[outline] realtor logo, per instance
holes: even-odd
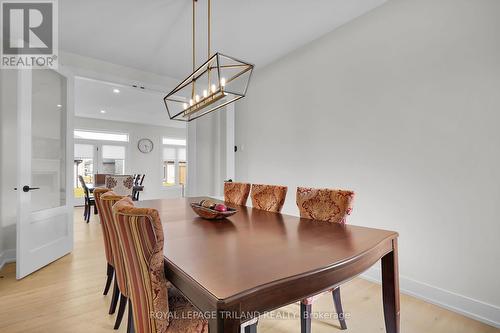
[[[1,68],[57,68],[57,0],[48,0],[12,1],[1,1],[1,19],[2,17],[1,34],[2,40],[1,45],[2,49],[1,56]]]

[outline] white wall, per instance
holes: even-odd
[[[163,171],[162,165],[163,159],[162,137],[181,138],[186,138],[186,129],[147,125],[88,118],[75,117],[74,121],[75,129],[89,129],[107,131],[129,133],[129,142],[127,145],[127,153],[125,168],[126,173],[131,174],[137,173],[146,175],[144,182],[144,191],[139,195],[142,200],[182,196],[180,187],[162,187]],[[154,148],[152,152],[147,154],[141,153],[137,147],[138,140],[143,138],[148,138],[152,140],[154,144]]]
[[[358,194],[349,223],[393,230],[400,232],[400,268],[402,289],[500,327],[500,129],[500,40],[498,36],[500,29],[500,0],[401,0],[392,1],[256,72],[247,97],[236,106],[236,143],[240,149],[236,156],[236,177],[242,181],[289,185],[289,193],[285,207],[286,213],[299,214],[295,205],[295,186],[352,188]]]
[[[187,196],[207,196],[219,198],[223,197],[223,181],[234,177],[235,168],[234,139],[234,104],[233,104],[188,123],[187,133],[188,149],[188,177]]]

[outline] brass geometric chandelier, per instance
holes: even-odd
[[[170,119],[189,122],[202,116],[219,109],[244,97],[247,91],[254,65],[220,53],[211,54],[210,46],[211,42],[211,0],[208,0],[208,60],[196,69],[195,58],[196,54],[195,35],[195,9],[197,0],[193,0],[193,73],[185,79],[173,90],[164,98],[165,105],[167,109]]]

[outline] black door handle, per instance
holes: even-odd
[[[23,186],[23,190],[24,192],[28,192],[32,190],[37,190],[41,188],[37,187],[29,187],[28,185],[24,185],[26,186]]]

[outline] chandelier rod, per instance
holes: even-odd
[[[210,58],[211,54],[211,0],[208,0],[208,48],[207,57]]]
[[[195,13],[195,5],[197,0],[193,0],[192,5],[192,64],[193,72],[195,71],[196,65],[195,60],[196,52],[195,37],[196,29],[195,22],[196,18]]]

